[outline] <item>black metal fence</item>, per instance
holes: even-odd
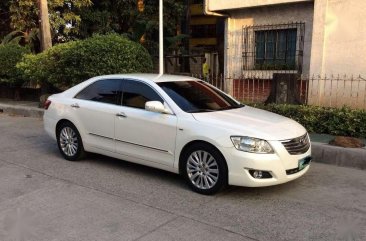
[[[360,75],[356,76],[338,75],[323,76],[315,75],[307,78],[309,87],[308,92],[308,96],[309,104],[322,106],[337,107],[348,106],[354,108],[362,109],[366,109],[366,79]]]
[[[329,107],[338,107],[347,106],[360,109],[366,109],[366,79],[361,76],[333,75],[329,76],[311,75],[313,76],[302,75],[298,75],[292,81],[298,82],[293,89],[288,89],[284,88],[286,91],[295,93],[299,103],[313,105]],[[225,77],[221,75],[210,75],[206,81],[236,98],[237,100],[248,103],[263,103],[267,101],[271,93],[273,84],[279,84],[274,81],[272,71],[256,71],[256,73],[249,73],[238,76],[229,76]],[[192,75],[197,78],[204,79],[201,75]]]

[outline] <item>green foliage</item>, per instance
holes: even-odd
[[[5,82],[10,83],[15,85],[19,85],[22,84],[21,72],[16,68],[16,64],[23,58],[23,55],[30,52],[29,49],[13,44],[9,44],[5,45],[0,45],[0,82]]]
[[[258,64],[259,63],[255,64],[255,69],[258,70],[295,70],[296,68],[296,64],[294,63],[286,63],[288,64],[282,63],[270,63]]]
[[[81,8],[87,7],[91,5],[91,0],[48,0],[48,6],[50,22],[53,35],[55,41],[60,42],[68,40],[70,35],[78,33],[81,20],[79,12]],[[33,30],[37,29],[39,24],[39,19],[38,0],[18,0],[16,1],[10,1],[9,5],[10,21],[11,28],[17,31],[21,31],[25,37]]]
[[[265,105],[261,104],[254,104],[252,106],[270,111],[290,118],[295,120],[301,124],[310,132],[322,134],[327,134],[343,136],[348,136],[366,138],[366,111],[364,110],[352,109],[348,107],[336,108],[313,106],[300,105],[274,104]]]
[[[108,35],[96,35],[85,40],[73,41],[56,45],[44,52],[36,55],[28,55],[17,66],[23,73],[26,79],[43,82],[49,82],[58,87],[65,88],[79,83],[89,78],[99,75],[138,72],[149,72],[152,68],[152,61],[150,56],[146,50],[139,44],[131,41],[117,34],[110,34]]]
[[[53,43],[59,43],[79,39],[84,39],[90,37],[94,34],[101,34],[116,33],[123,34],[132,40],[140,43],[152,53],[156,54],[158,49],[158,13],[159,1],[142,0],[48,0],[48,7]],[[29,45],[33,52],[39,52],[39,42],[38,35],[32,34],[38,31],[39,24],[38,15],[39,13],[37,0],[3,0],[0,5],[4,10],[0,9],[0,26],[4,26],[5,32],[0,28],[0,37],[4,36],[10,32],[17,31],[17,35],[10,35],[10,37],[18,38],[14,42],[21,42],[22,45]],[[186,1],[180,0],[164,0],[164,22],[165,46],[166,50],[176,50],[179,46],[181,39],[188,36],[182,35],[176,38],[177,32],[177,26],[179,26],[185,13],[185,5]]]
[[[32,29],[30,32],[14,31],[13,31],[8,34],[2,39],[1,44],[5,45],[6,44],[13,44],[24,45],[28,46],[30,50],[34,53],[36,52],[39,42],[39,32],[38,28],[34,28],[36,29]]]
[[[158,22],[159,24],[158,13],[159,1],[141,0],[118,0],[114,1],[104,0],[92,0],[92,6],[84,8],[79,12],[82,20],[78,37],[83,38],[88,37],[94,33],[99,33],[103,34],[113,32],[123,34],[133,40],[142,44],[152,53],[157,52],[158,46]],[[166,44],[165,48],[174,48],[180,39],[170,38],[177,35],[177,26],[180,25],[185,9],[184,0],[164,0],[164,32]],[[171,40],[175,40],[173,45]]]

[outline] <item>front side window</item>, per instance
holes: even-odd
[[[174,82],[162,82],[158,84],[169,96],[183,111],[191,113],[200,112],[207,112],[224,110],[243,107],[242,105],[216,89],[204,82],[200,81],[178,81]]]
[[[113,104],[117,104],[119,96],[121,92],[120,88],[121,84],[121,81],[117,79],[103,79],[105,80],[101,80],[97,81],[86,87],[75,96],[75,98],[80,99],[93,101],[97,102]]]
[[[149,86],[141,82],[125,79],[127,80],[123,80],[122,106],[123,105],[124,106],[143,109],[145,108],[145,103],[149,101],[159,101],[163,103],[164,103],[164,100]]]

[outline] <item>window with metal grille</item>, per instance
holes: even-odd
[[[291,23],[289,24],[254,26],[247,26],[243,28],[243,70],[295,70],[301,73],[302,69],[302,64],[305,23]]]

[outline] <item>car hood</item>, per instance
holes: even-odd
[[[191,114],[198,121],[217,127],[225,128],[231,131],[231,135],[240,135],[253,137],[268,140],[284,140],[298,137],[306,133],[306,131],[304,127],[295,121],[286,117],[274,113],[251,107],[247,106],[241,108],[229,110],[221,111],[198,113]]]

